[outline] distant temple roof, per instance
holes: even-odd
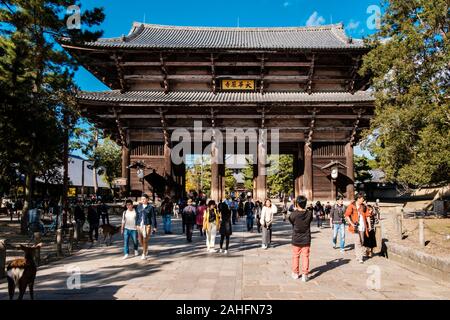
[[[362,49],[366,47],[362,39],[354,39],[347,37],[342,24],[338,24],[310,27],[260,27],[256,28],[206,27],[169,26],[134,22],[128,35],[114,38],[101,38],[94,42],[84,43],[86,47],[113,48],[184,49],[247,49],[251,50],[280,49],[288,50],[305,49]],[[69,43],[69,38],[63,38],[62,42]]]
[[[301,92],[268,92],[264,94],[256,92],[220,92],[215,94],[210,91],[176,91],[166,94],[162,91],[151,90],[145,91],[132,91],[121,93],[118,89],[113,91],[95,92],[87,92],[83,91],[78,94],[78,98],[82,100],[90,100],[100,102],[130,102],[153,103],[158,103],[162,102],[169,103],[226,103],[230,102],[243,103],[278,102],[309,103],[307,102],[374,102],[374,97],[370,92],[360,91],[353,94],[346,92],[330,92],[314,93],[310,94]]]

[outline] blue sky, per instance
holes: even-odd
[[[214,1],[208,0],[186,1],[176,0],[166,1],[144,0],[110,1],[88,0],[82,2],[81,10],[94,7],[103,7],[106,17],[100,28],[104,33],[103,37],[116,37],[128,33],[134,21],[158,24],[194,26],[257,27],[297,26],[337,23],[342,22],[346,29],[347,34],[355,38],[361,38],[375,32],[367,27],[367,22],[371,14],[366,13],[369,6],[378,4],[380,0],[312,0],[228,0]],[[82,68],[77,72],[76,81],[82,90],[107,90],[108,88]]]
[[[96,7],[103,7],[106,17],[100,28],[104,33],[103,37],[116,37],[128,33],[134,21],[157,24],[195,26],[256,27],[269,27],[319,25],[343,22],[346,29],[347,35],[357,38],[361,38],[376,31],[371,30],[367,22],[373,12],[366,12],[374,5],[379,5],[380,0],[312,0],[229,0],[213,1],[209,0],[185,1],[178,0],[164,1],[146,0],[108,1],[90,0],[82,2],[81,10]],[[76,74],[76,82],[82,90],[94,91],[107,90],[109,89],[82,67]]]

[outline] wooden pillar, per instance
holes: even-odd
[[[265,200],[267,196],[266,183],[266,159],[267,153],[265,144],[260,142],[258,145],[258,166],[257,185],[256,189],[257,197],[263,201]]]
[[[166,141],[164,145],[164,176],[167,180],[168,179],[172,177],[172,168],[171,153],[171,149],[168,142]],[[172,192],[171,188],[168,186],[166,186],[165,193],[165,195],[170,197]]]
[[[297,150],[298,151],[293,154],[294,172],[294,191],[295,197],[300,196],[298,195],[303,195],[303,179],[304,169],[303,152],[303,148],[299,146]]]
[[[126,179],[126,185],[122,186],[121,187],[121,197],[125,197],[129,196],[130,186],[130,170],[128,167],[130,164],[130,156],[129,147],[123,144],[122,149],[122,156],[121,173],[121,177]]]
[[[218,149],[217,145],[214,141],[212,144],[211,151],[211,193],[210,195],[211,199],[217,202],[219,201],[220,194],[219,179],[219,172],[218,153]]]
[[[293,183],[294,197],[296,197],[300,194],[300,190],[297,188],[299,187],[298,180],[299,163],[296,153],[294,153],[292,154],[293,160]]]
[[[184,198],[186,197],[186,167],[184,163],[182,165],[182,174],[180,180],[181,178],[181,197]]]
[[[351,183],[347,185],[346,189],[347,197],[348,200],[353,200],[354,198],[354,174],[353,153],[353,147],[351,143],[347,143],[345,146],[346,166],[347,166],[346,173],[347,177],[352,181]]]
[[[306,197],[308,201],[313,201],[313,177],[312,156],[312,145],[307,143],[305,143],[304,148],[304,164],[303,185],[303,193],[305,197]]]
[[[258,200],[262,200],[263,199],[259,199],[257,193],[257,165],[255,164],[252,165],[253,171],[253,186],[252,195],[254,199]]]

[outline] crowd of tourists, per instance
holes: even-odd
[[[121,226],[124,239],[124,259],[129,258],[129,239],[132,238],[135,256],[139,255],[137,238],[142,248],[142,259],[146,259],[148,252],[147,248],[150,234],[155,233],[157,229],[157,215],[160,214],[163,222],[164,234],[172,235],[172,218],[181,216],[182,232],[186,237],[188,243],[192,242],[193,233],[198,230],[199,236],[205,240],[206,246],[206,251],[210,253],[217,252],[216,245],[216,235],[220,234],[219,253],[228,254],[231,236],[233,232],[233,226],[243,218],[246,222],[246,228],[248,232],[254,232],[254,226],[256,221],[256,232],[261,233],[261,247],[265,249],[270,247],[272,232],[272,225],[277,208],[269,199],[262,201],[253,201],[250,194],[245,198],[230,196],[218,203],[213,200],[208,201],[204,195],[195,195],[187,199],[182,199],[177,202],[167,197],[158,205],[149,203],[149,196],[145,194],[141,197],[139,204],[135,207],[132,200],[126,200],[127,209],[123,212]]]
[[[256,232],[261,234],[261,248],[268,249],[271,245],[274,216],[278,210],[269,198],[264,201],[253,200],[250,193],[245,198],[229,196],[218,204],[213,200],[208,201],[204,195],[196,196],[177,202],[167,197],[158,206],[149,203],[149,196],[145,194],[141,197],[140,204],[134,208],[132,200],[126,200],[127,210],[123,213],[121,226],[124,239],[124,259],[129,257],[129,238],[133,241],[134,254],[139,256],[138,245],[142,248],[142,259],[146,259],[150,235],[156,232],[157,224],[157,211],[161,214],[165,234],[172,234],[172,218],[181,216],[182,232],[185,236],[188,243],[192,242],[193,233],[197,230],[200,237],[204,239],[206,251],[212,253],[217,252],[216,245],[216,235],[220,234],[219,253],[228,254],[233,227],[240,219],[245,219],[245,227],[248,232],[253,232],[256,223]],[[311,225],[315,218],[319,232],[327,223],[332,229],[332,247],[344,252],[346,248],[346,232],[350,243],[354,248],[356,262],[363,263],[365,258],[371,257],[376,246],[375,229],[379,216],[378,203],[374,206],[367,204],[363,193],[359,193],[354,200],[346,207],[343,197],[338,197],[334,203],[327,202],[324,206],[319,202],[308,204],[306,197],[288,198],[282,207],[283,221],[288,221],[292,226],[292,277],[296,279],[301,278],[303,282],[308,280],[309,270],[309,261],[311,249]],[[300,258],[302,267],[300,271]]]
[[[191,243],[195,231],[204,240],[207,253],[217,253],[228,254],[234,226],[242,220],[247,232],[260,234],[261,249],[271,248],[273,225],[278,209],[271,199],[253,200],[251,193],[241,196],[229,195],[217,204],[214,200],[208,200],[205,194],[190,193],[188,198],[178,200],[167,197],[156,202],[151,202],[147,194],[143,194],[137,206],[130,199],[125,202],[126,208],[122,215],[120,230],[124,239],[124,259],[128,259],[130,252],[129,247],[131,241],[135,256],[141,255],[141,259],[147,259],[150,237],[157,232],[158,223],[157,215],[161,216],[164,234],[172,235],[172,219],[181,217],[182,233],[186,236],[186,243]],[[315,219],[318,233],[327,226],[332,228],[331,245],[342,253],[346,251],[346,233],[350,246],[354,248],[355,260],[360,263],[373,255],[373,250],[376,246],[375,226],[380,218],[378,202],[373,206],[367,203],[363,193],[359,193],[346,207],[343,197],[338,197],[334,203],[309,202],[304,196],[292,197],[283,196],[281,212],[284,222],[292,224],[292,278],[308,281],[311,247],[311,225]],[[89,238],[91,242],[98,241],[100,225],[110,225],[109,208],[104,201],[85,201],[79,200],[71,204],[69,211],[69,222],[73,221],[79,235],[87,222],[89,227]],[[42,204],[43,209],[52,214],[58,210],[58,204],[50,201]],[[217,234],[221,236],[217,252],[216,243]]]

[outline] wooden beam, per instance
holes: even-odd
[[[165,77],[162,75],[142,75],[136,74],[134,75],[127,75],[124,77],[126,80],[143,81],[163,81],[164,79],[188,82],[193,82],[197,81],[206,82],[212,81],[213,77],[212,75],[202,75],[192,74],[180,75],[182,74],[174,75],[168,75]],[[266,75],[263,79],[273,82],[303,82],[308,80],[308,76],[274,75]],[[249,80],[253,79],[255,80],[259,80],[261,76],[259,75],[221,75],[215,77],[218,79]]]
[[[216,93],[216,79],[215,62],[215,58],[213,53],[211,53],[211,58],[210,56],[211,62],[211,77],[212,75],[211,84],[212,90],[215,95]]]
[[[357,56],[356,58],[353,58],[354,62],[350,70],[350,78],[351,78],[348,83],[347,90],[354,94],[356,90],[355,89],[355,83],[358,76],[358,71],[360,67],[361,61],[361,56]]]
[[[311,118],[309,130],[306,142],[309,148],[310,147],[312,143],[312,139],[315,127],[315,120],[316,113],[319,111],[315,108],[314,108],[311,113]]]
[[[121,64],[122,57],[115,53],[114,56],[115,65],[116,67],[120,85],[121,88],[120,91],[122,93],[126,92],[127,88],[126,81],[125,83],[124,73]]]
[[[314,73],[315,61],[315,55],[313,52],[310,68],[308,73],[307,82],[308,80],[306,87],[306,91],[309,93],[307,94],[312,94],[312,89]]]
[[[207,115],[201,114],[188,114],[190,115],[182,114],[173,114],[169,115],[165,115],[165,119],[207,119],[211,118]],[[281,115],[269,114],[271,115],[265,115],[265,119],[311,119],[313,115],[291,115],[287,114]],[[260,115],[241,115],[221,114],[216,116],[217,119],[261,119]],[[318,119],[332,119],[353,120],[357,120],[357,115],[331,115],[323,114],[321,115],[316,115],[315,118]],[[157,119],[160,117],[158,115],[146,114],[121,114],[121,119]],[[104,118],[114,118],[114,115],[108,114],[98,114],[99,117]],[[370,120],[372,116],[366,115],[360,118]]]
[[[265,59],[264,52],[261,56],[260,75],[260,93],[263,94],[264,94],[265,84],[264,85],[265,69]]]
[[[194,61],[166,61],[165,64],[169,67],[208,67],[212,64],[210,62]],[[231,62],[223,61],[215,61],[215,66],[220,67],[260,67],[260,62],[256,62],[230,61]],[[266,62],[266,67],[291,67],[295,68],[300,67],[310,67],[311,63],[309,62]],[[122,67],[159,67],[161,63],[154,61],[128,61],[122,63]],[[110,62],[99,61],[92,63],[98,65],[104,65],[113,64]]]
[[[364,112],[364,109],[359,109],[354,112],[357,112],[357,118],[355,121],[351,135],[349,140],[349,144],[352,146],[354,145],[356,140],[356,136],[362,113]]]
[[[166,95],[169,91],[169,83],[167,77],[168,79],[168,73],[167,69],[165,65],[164,58],[162,52],[160,54],[160,66],[163,77],[163,82],[164,92]]]
[[[120,144],[123,146],[127,146],[127,142],[123,128],[122,128],[118,112],[116,108],[114,106],[113,111],[113,112],[115,119],[115,121],[117,126],[118,134],[119,132]]]

